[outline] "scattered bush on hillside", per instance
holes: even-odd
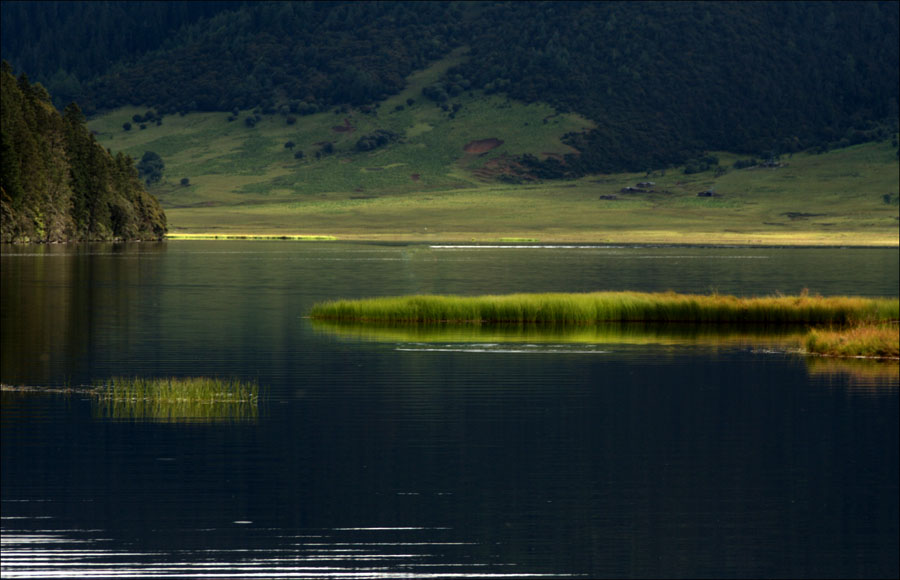
[[[528,174],[540,179],[559,179],[576,177],[571,170],[565,163],[554,157],[548,157],[547,159],[541,160],[535,156],[530,154],[525,154],[515,159],[525,170]]]
[[[685,163],[685,167],[683,171],[684,174],[692,174],[706,171],[714,167],[718,166],[718,158],[713,155],[706,155],[689,160]]]
[[[145,184],[149,186],[161,180],[164,169],[164,163],[161,157],[157,153],[150,151],[145,152],[137,166],[139,177],[144,180]]]
[[[422,90],[422,95],[435,102],[441,103],[447,100],[449,96],[442,84],[434,84],[426,86]]]
[[[325,143],[321,145],[320,149],[316,151],[316,158],[319,159],[323,156],[332,154],[334,151],[334,147],[333,143],[329,142],[325,142]]]
[[[364,136],[359,139],[354,147],[359,151],[370,151],[388,144],[397,140],[401,137],[400,135],[388,130],[379,129],[374,132]]]
[[[749,159],[742,159],[736,160],[733,164],[733,168],[737,170],[743,169],[756,166],[758,163],[754,157]]]

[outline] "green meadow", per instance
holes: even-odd
[[[500,179],[510,159],[527,152],[542,158],[574,152],[560,140],[565,133],[590,129],[593,123],[576,115],[559,113],[546,104],[522,104],[499,96],[470,91],[449,99],[446,110],[420,93],[463,56],[459,51],[433,66],[410,76],[407,88],[367,112],[359,109],[336,109],[305,116],[265,115],[251,128],[244,121],[255,112],[243,111],[231,122],[229,113],[195,113],[169,116],[142,129],[131,118],[144,108],[121,108],[88,123],[103,146],[140,158],[146,150],[158,153],[165,163],[164,179],[149,189],[164,204],[172,237],[323,237],[350,240],[583,242],[898,246],[900,172],[895,147],[888,142],[862,144],[821,154],[801,153],[782,157],[780,167],[734,169],[733,162],[749,157],[718,151],[719,169],[686,175],[679,167],[645,173],[594,175],[574,180],[529,181],[513,184]],[[367,152],[356,149],[359,139],[380,130],[395,134],[394,141]],[[623,193],[622,189],[649,180],[655,184],[643,192]],[[703,191],[714,191],[715,197],[697,197]]]

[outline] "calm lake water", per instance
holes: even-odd
[[[894,578],[898,577],[898,467],[898,364],[836,364],[792,353],[788,329],[764,329],[748,340],[726,329],[616,328],[593,330],[364,328],[315,324],[305,317],[312,303],[330,298],[419,293],[481,294],[532,291],[640,290],[738,294],[801,293],[898,296],[899,250],[630,247],[499,248],[251,241],[183,242],[155,244],[2,247],[1,381],[8,384],[75,386],[116,375],[234,377],[257,380],[264,391],[257,407],[233,413],[192,409],[112,409],[82,395],[2,393],[2,577],[58,576],[199,578],[716,577]]]

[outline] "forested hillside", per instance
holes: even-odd
[[[83,11],[66,2],[27,3],[4,1],[2,55],[43,83],[80,102],[88,114],[129,104],[151,107],[164,114],[258,108],[261,114],[303,115],[345,104],[358,107],[373,105],[402,89],[407,76],[460,46],[469,47],[468,58],[422,96],[451,107],[455,96],[477,89],[527,102],[543,101],[590,118],[597,128],[567,139],[581,153],[543,166],[534,159],[535,170],[549,177],[602,171],[641,170],[682,163],[709,150],[726,150],[757,155],[837,147],[890,137],[897,132],[900,2],[254,2],[248,3],[128,2],[88,3]]]
[[[61,115],[51,104],[50,94],[39,84],[31,84],[25,74],[16,78],[10,65],[4,61],[0,73],[0,106],[2,141],[0,156],[0,241],[50,242],[78,240],[114,240],[159,239],[167,232],[165,214],[156,199],[147,193],[139,179],[131,157],[120,153],[114,156],[100,145],[86,127],[84,115],[74,102]]]
[[[167,39],[183,27],[226,10],[241,8],[242,2],[197,0],[186,2],[133,1],[129,2],[53,1],[44,2],[22,1],[4,2],[0,5],[3,58],[11,62],[16,70],[25,72],[48,89],[55,105],[61,110],[72,101],[80,102],[90,82],[118,66],[125,66],[134,59],[165,44]]]
[[[704,150],[727,150],[750,153],[788,153],[812,147],[827,148],[886,138],[897,130],[900,28],[897,2],[620,2],[513,4],[487,6],[476,21],[469,61],[448,75],[490,92],[498,90],[523,101],[545,100],[563,110],[574,110],[597,122],[597,130],[570,140],[583,153],[580,163],[592,170],[639,170],[680,163]]]

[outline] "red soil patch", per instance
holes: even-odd
[[[416,173],[412,174],[411,173],[410,178],[414,181],[419,181],[421,176],[420,174]]]
[[[475,154],[479,154],[484,153],[498,147],[505,142],[496,138],[490,138],[488,139],[478,140],[467,143],[463,148],[466,153]]]
[[[332,130],[336,132],[352,132],[356,129],[351,124],[349,119],[345,117],[344,121],[344,125],[340,126],[332,126]]]

